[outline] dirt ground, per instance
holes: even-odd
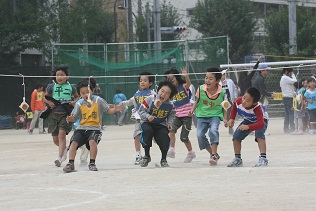
[[[279,119],[274,119],[269,122],[267,142],[269,166],[261,168],[253,167],[257,162],[259,153],[257,145],[253,140],[255,136],[250,136],[243,142],[242,155],[244,166],[237,168],[229,168],[225,166],[234,158],[231,138],[228,134],[228,130],[220,125],[220,143],[218,151],[221,157],[216,167],[208,165],[209,157],[206,151],[198,150],[195,127],[190,134],[190,138],[197,156],[191,163],[183,163],[186,153],[185,146],[178,140],[176,144],[176,158],[168,160],[170,167],[164,168],[156,167],[160,160],[160,154],[158,146],[154,144],[151,151],[152,161],[146,169],[134,164],[134,149],[132,137],[134,125],[114,126],[107,126],[103,134],[102,140],[99,145],[99,150],[96,162],[99,172],[90,172],[86,166],[79,166],[79,149],[75,163],[77,171],[72,173],[64,173],[61,167],[54,167],[54,161],[57,156],[57,147],[53,144],[50,134],[41,134],[35,129],[33,135],[29,135],[25,130],[0,130],[0,156],[1,160],[0,171],[0,210],[151,210],[300,210],[316,210],[316,144],[315,135],[285,135],[282,130],[283,120]]]

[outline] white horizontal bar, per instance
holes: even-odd
[[[275,62],[271,62],[259,63],[262,64],[266,64],[268,66],[287,65],[292,65],[299,64],[297,65],[304,64],[316,64],[316,60],[296,60],[298,61],[293,61]],[[254,63],[243,63],[241,64],[224,64],[219,66],[222,68],[228,68],[233,67],[231,68],[242,67],[252,67],[256,64]]]

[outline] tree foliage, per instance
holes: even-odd
[[[267,16],[264,24],[267,34],[265,42],[266,46],[268,52],[275,55],[288,55],[290,46],[289,43],[289,36],[288,13],[288,6],[282,6],[277,12],[273,11],[270,11]],[[316,18],[311,14],[313,13],[312,8],[301,6],[297,6],[297,36],[296,40],[297,44],[297,54],[304,56],[314,56],[315,54],[316,44],[315,40],[316,32]]]
[[[223,36],[228,35],[230,44],[229,48],[231,60],[235,62],[239,62],[243,60],[243,56],[249,54],[253,46],[253,33],[256,29],[256,22],[254,18],[254,13],[252,3],[248,0],[198,0],[193,12],[193,16],[190,22],[190,27],[194,28],[203,35],[203,37]]]

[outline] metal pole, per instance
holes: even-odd
[[[316,60],[299,60],[295,61],[291,61],[277,62],[272,62],[260,63],[262,64],[266,64],[268,66],[272,66],[293,65],[316,64]],[[251,68],[255,65],[252,63],[246,63],[241,64],[224,64],[219,66],[222,68],[231,68],[229,67],[235,68],[240,67],[238,68],[247,67],[251,67]]]
[[[161,33],[160,29],[161,25],[160,18],[160,1],[158,0],[154,0],[154,34],[155,48],[156,54],[159,58],[160,57],[161,47]]]
[[[296,23],[296,0],[288,0],[288,4],[289,20],[289,42],[290,46],[289,51],[289,55],[293,55],[297,53],[296,32],[297,34]]]
[[[118,42],[117,37],[117,17],[116,6],[117,0],[115,0],[114,5],[114,42],[116,43]],[[118,62],[118,58],[117,51],[115,53],[115,61]]]
[[[149,2],[147,2],[146,5],[146,18],[147,34],[147,41],[150,42],[151,40],[151,35],[150,24],[151,12],[149,6]],[[149,42],[148,44],[148,50],[152,49],[151,48],[151,44]]]

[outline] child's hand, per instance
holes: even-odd
[[[53,102],[49,101],[48,105],[49,105],[51,109],[54,109],[56,106]]]
[[[183,76],[187,75],[187,67],[185,66],[179,69],[182,71],[182,75],[185,75]]]
[[[74,122],[75,122],[76,119],[75,119],[74,115],[70,115],[72,116],[68,116],[67,115],[66,120],[67,123]]]
[[[228,127],[228,123],[227,125],[228,122],[225,118],[223,121],[225,127]]]
[[[74,107],[76,103],[76,101],[71,101],[68,103]]]
[[[156,117],[151,115],[147,118],[148,120],[148,121],[152,122]]]
[[[194,111],[192,110],[191,109],[188,113],[188,116],[191,117],[194,115]]]
[[[161,105],[163,103],[159,100],[155,100],[154,104],[158,109]]]
[[[245,130],[249,130],[249,126],[247,125],[241,125],[236,129],[244,131]]]
[[[120,105],[115,105],[114,107],[116,112],[121,112],[122,110],[122,104],[118,104]]]
[[[225,124],[228,125],[224,127],[228,127],[232,128],[234,125],[234,121],[235,120],[231,119]]]
[[[168,130],[171,131],[172,129],[172,125],[170,124],[168,124]]]

